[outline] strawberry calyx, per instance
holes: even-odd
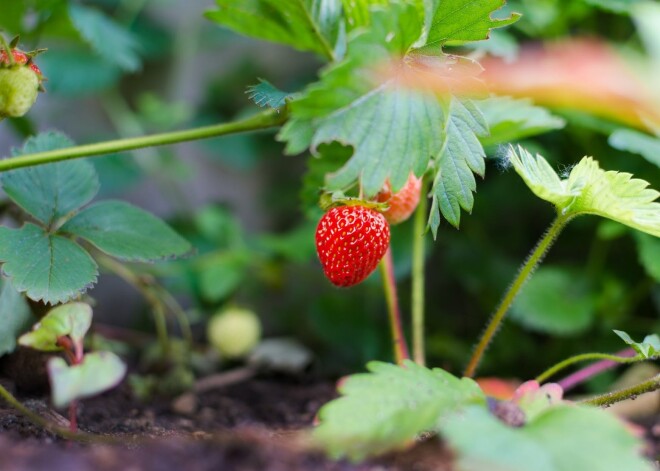
[[[353,197],[349,197],[340,192],[333,193],[325,193],[320,197],[319,204],[322,210],[326,211],[332,208],[344,206],[360,206],[383,213],[389,209],[388,203],[369,200]]]
[[[0,67],[5,69],[23,66],[28,67],[36,74],[39,81],[39,91],[44,91],[42,84],[46,79],[38,66],[34,62],[34,58],[47,50],[45,49],[38,49],[31,51],[24,51],[17,48],[19,38],[17,35],[8,45],[4,40],[0,41]]]

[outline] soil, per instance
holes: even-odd
[[[305,437],[320,406],[334,397],[334,382],[261,377],[253,378],[198,394],[178,403],[164,400],[141,403],[132,397],[126,386],[96,398],[83,401],[80,406],[79,421],[81,429],[113,439],[113,444],[79,444],[65,441],[33,425],[14,410],[0,403],[0,471],[82,471],[86,470],[157,471],[183,470],[190,471],[410,471],[451,471],[451,455],[438,440],[432,438],[407,450],[361,464],[329,460],[320,452],[312,449]],[[47,397],[22,397],[18,398],[40,414],[55,414],[47,407]]]

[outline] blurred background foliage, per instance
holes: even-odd
[[[91,159],[102,177],[102,194],[132,201],[166,218],[197,247],[195,257],[150,267],[184,305],[201,341],[206,318],[225,305],[238,304],[254,308],[264,322],[265,336],[292,336],[315,352],[317,368],[324,373],[338,374],[359,369],[369,359],[391,359],[385,308],[378,274],[351,290],[336,290],[324,279],[313,248],[315,220],[301,202],[300,194],[308,157],[285,157],[272,131]],[[49,48],[37,61],[48,78],[47,91],[27,117],[10,121],[0,129],[0,153],[8,156],[10,148],[36,132],[58,128],[82,143],[226,121],[259,111],[244,92],[261,77],[292,93],[315,79],[321,63],[312,55],[238,36],[202,18],[203,12],[212,6],[210,0],[102,0],[79,2],[60,0],[3,0],[0,26],[9,35],[20,34],[23,48]],[[618,351],[622,345],[611,329],[627,330],[635,339],[660,330],[660,252],[657,239],[637,235],[617,224],[584,217],[569,226],[525,291],[487,355],[481,373],[525,378],[570,355],[587,351]],[[485,322],[520,264],[553,218],[553,208],[534,197],[515,173],[505,171],[499,163],[500,149],[490,146],[487,178],[479,184],[473,213],[463,219],[460,232],[443,223],[436,242],[428,241],[427,282],[428,362],[456,372],[461,370]],[[502,12],[519,11],[525,16],[512,27],[494,31],[491,40],[470,46],[476,56],[487,53],[514,60],[522,43],[576,37],[599,37],[633,58],[644,51],[628,9],[632,2],[617,0],[511,0]],[[585,155],[595,155],[603,168],[631,172],[660,189],[658,160],[616,149],[608,140],[616,125],[574,112],[555,112],[566,121],[566,127],[523,142],[526,147],[542,152],[556,168],[567,169]],[[146,305],[130,287],[107,275],[90,294],[98,300],[97,321],[140,329],[151,329]],[[392,240],[403,311],[407,315],[410,303],[409,274],[412,230],[410,222],[394,229]]]

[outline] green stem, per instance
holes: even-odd
[[[509,288],[492,317],[488,325],[475,349],[464,373],[465,377],[473,377],[484,353],[500,326],[505,316],[519,292],[530,277],[537,266],[542,260],[552,245],[567,223],[572,219],[573,215],[565,216],[559,215],[553,222],[522,266],[518,274]]]
[[[380,263],[381,275],[383,279],[383,284],[388,310],[395,359],[398,365],[402,365],[403,361],[410,358],[409,352],[402,326],[401,315],[398,302],[396,284],[394,273],[391,249],[388,249]]]
[[[604,407],[629,399],[634,399],[639,395],[655,391],[660,389],[660,374],[648,380],[635,386],[608,393],[577,402],[581,404]]]
[[[421,198],[415,213],[412,254],[412,304],[411,308],[412,320],[412,330],[413,358],[416,363],[423,366],[425,365],[425,359],[424,318],[425,302],[424,298],[425,288],[425,273],[424,269],[425,255],[425,242],[424,238],[426,230],[427,203],[426,190],[426,182],[423,180],[421,191]]]
[[[8,159],[0,160],[0,172],[26,167],[79,158],[103,155],[122,152],[130,150],[154,146],[166,145],[221,136],[225,135],[264,129],[280,125],[284,123],[287,117],[285,111],[270,110],[239,121],[197,128],[138,137],[121,139],[110,141],[24,155]]]
[[[608,360],[623,364],[636,362],[646,359],[639,355],[632,357],[623,357],[616,355],[600,353],[586,353],[571,357],[556,364],[537,376],[536,381],[542,383],[549,378],[553,376],[560,371],[574,364],[585,361],[598,360]]]
[[[111,258],[103,255],[97,255],[96,258],[100,265],[111,271],[138,290],[144,297],[151,306],[154,317],[154,322],[159,343],[163,352],[169,353],[169,338],[167,329],[166,314],[165,306],[159,297],[145,280],[122,264]]]
[[[4,36],[5,35],[0,34],[0,47],[2,50],[3,48],[6,53],[8,62],[10,66],[13,66],[15,63],[11,48],[7,42]]]

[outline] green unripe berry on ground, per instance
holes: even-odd
[[[29,68],[21,65],[17,65],[12,67],[0,68],[0,117],[19,117],[25,115],[35,102],[37,98],[39,90],[39,79],[36,73]]]
[[[238,358],[247,355],[257,344],[261,335],[261,325],[259,319],[253,311],[247,309],[232,307],[217,313],[211,318],[207,326],[207,336],[209,343],[223,355],[228,358]]]

